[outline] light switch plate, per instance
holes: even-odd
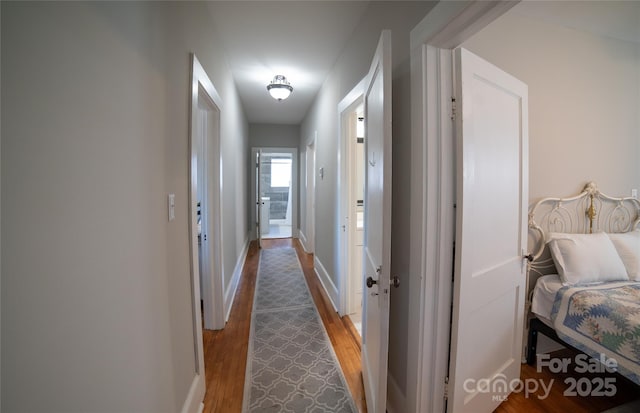
[[[632,189],[631,192],[631,197],[635,199],[638,199],[638,190],[636,189]]]
[[[175,218],[175,194],[172,193],[168,195],[168,219],[171,223]]]

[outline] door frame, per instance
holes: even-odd
[[[411,83],[411,137],[412,167],[410,219],[412,223],[410,235],[411,243],[410,272],[418,275],[410,278],[410,300],[416,304],[410,306],[410,324],[418,327],[409,331],[409,354],[416,354],[415,368],[408,371],[407,383],[414,383],[407,388],[406,411],[444,412],[448,363],[452,297],[453,249],[455,234],[455,166],[456,158],[452,117],[453,77],[452,50],[516,5],[520,1],[479,2],[473,1],[439,2],[410,33]]]
[[[305,155],[305,231],[299,231],[303,239],[301,239],[305,252],[310,253],[315,253],[315,226],[316,216],[315,209],[316,187],[316,153],[317,131],[315,131],[314,136],[306,146]],[[312,150],[312,155],[309,154]]]
[[[339,167],[338,172],[339,216],[341,220],[339,242],[339,292],[339,306],[338,311],[341,317],[347,315],[352,305],[351,301],[353,294],[349,278],[349,270],[352,264],[350,260],[350,250],[354,233],[351,229],[355,219],[352,215],[352,193],[351,182],[352,146],[348,140],[352,134],[351,116],[355,109],[364,102],[365,84],[366,78],[364,78],[338,103],[338,117],[339,121],[338,140],[339,144],[338,151]]]
[[[203,315],[200,304],[201,296],[197,219],[197,205],[198,199],[197,186],[198,170],[197,165],[199,148],[197,144],[199,129],[197,125],[200,119],[199,106],[207,107],[215,118],[214,126],[207,135],[207,160],[205,164],[205,172],[208,176],[210,185],[206,190],[208,201],[211,248],[208,254],[210,261],[211,275],[202,278],[211,281],[210,288],[203,287],[203,297],[210,294],[213,304],[211,308],[213,322],[221,329],[224,325],[221,248],[222,244],[220,193],[221,162],[220,157],[220,115],[223,107],[222,101],[209,77],[193,52],[191,55],[189,116],[189,159],[188,222],[192,310],[192,324],[194,348],[195,374],[182,410],[184,412],[192,412],[201,409],[206,389],[205,378],[202,323]]]
[[[261,154],[260,157],[265,154],[274,153],[282,153],[291,154],[292,158],[292,186],[291,191],[292,195],[291,234],[292,238],[298,238],[298,192],[298,148],[288,147],[251,147],[251,154],[252,160],[256,160],[256,155],[259,150]],[[252,162],[251,173],[251,191],[253,202],[257,203],[259,201],[255,198],[257,195],[256,188],[257,180],[256,173],[257,169]],[[252,212],[252,223],[256,226],[260,218],[255,216],[257,212],[257,208],[251,208]],[[257,240],[257,229],[254,229],[252,237]]]

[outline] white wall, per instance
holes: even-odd
[[[298,147],[300,142],[300,125],[261,124],[255,124],[253,123],[249,125],[249,147],[282,147],[291,148]]]
[[[324,167],[324,179],[316,178],[316,221],[323,224],[316,226],[316,256],[326,269],[334,284],[338,285],[338,246],[340,219],[338,215],[338,122],[337,104],[367,73],[382,29],[392,29],[393,67],[393,130],[392,273],[408,280],[409,260],[409,222],[410,134],[410,120],[409,31],[425,16],[435,3],[425,2],[372,2],[318,94],[302,125],[300,151],[306,151],[306,147],[317,130],[316,155],[316,169]],[[392,293],[390,323],[389,365],[390,375],[400,392],[406,393],[406,383],[408,332],[408,282]],[[306,209],[302,208],[300,221],[304,233]],[[304,186],[301,185],[301,199],[305,199]]]
[[[225,278],[229,279],[248,233],[246,214],[246,153],[248,146],[248,127],[220,46],[215,37],[204,3],[2,3],[2,172],[2,291],[12,291],[2,297],[2,411],[87,411],[99,411],[176,412],[182,407],[195,372],[188,242],[188,126],[189,52],[194,51],[209,74],[223,100],[222,124],[224,237]],[[167,222],[166,195],[176,193],[176,220]]]
[[[530,202],[549,196],[564,196],[578,193],[587,181],[594,180],[605,193],[616,196],[629,196],[631,188],[640,188],[640,86],[640,45],[548,23],[521,15],[516,7],[462,45],[525,82],[529,87],[530,144],[529,148],[530,180]]]

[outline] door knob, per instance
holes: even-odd
[[[377,284],[377,281],[375,280],[370,276],[366,279],[366,284],[368,288],[372,288],[373,286],[373,285]]]

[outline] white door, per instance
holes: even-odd
[[[455,269],[450,364],[448,412],[492,412],[517,384],[521,368],[526,268],[523,256],[527,240],[528,170],[528,94],[527,85],[464,49],[456,49],[455,54],[456,69],[457,200]]]
[[[262,210],[261,182],[261,150],[256,150],[254,159],[255,163],[255,201],[256,205],[255,212],[256,238],[258,243],[258,247],[261,248],[262,246],[261,242],[262,238],[261,228],[262,222],[261,218]]]
[[[368,280],[367,286],[364,290],[363,307],[362,362],[364,386],[368,411],[372,413],[384,413],[386,409],[388,354],[389,312],[391,217],[391,31],[383,31],[366,80],[364,100],[365,112],[365,141],[366,163],[364,205],[365,209],[364,260],[364,278]]]

